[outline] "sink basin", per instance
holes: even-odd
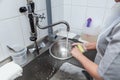
[[[66,47],[66,39],[63,39],[59,40],[55,42],[50,46],[49,51],[52,56],[57,59],[63,60],[71,58],[72,56],[70,52],[72,45],[73,41],[69,40],[68,41],[68,47]]]

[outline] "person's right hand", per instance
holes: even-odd
[[[79,56],[83,55],[83,54],[79,49],[77,46],[78,45],[83,45],[79,43],[74,43],[72,44],[73,48],[72,47],[71,52],[72,56],[76,58],[77,60]]]
[[[84,43],[85,48],[88,50],[95,50],[96,48],[96,42],[92,42],[90,43]]]

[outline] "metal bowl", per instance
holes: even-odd
[[[64,60],[72,57],[72,54],[71,56],[70,52],[72,45],[73,41],[69,40],[68,41],[68,48],[66,48],[66,39],[61,39],[63,40],[59,40],[55,42],[51,45],[49,49],[50,55],[57,59]]]

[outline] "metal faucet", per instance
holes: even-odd
[[[60,21],[46,26],[43,26],[39,25],[39,19],[36,15],[35,22],[36,20],[36,26],[40,29],[45,29],[56,26],[57,25],[62,24],[66,25],[67,29],[66,27],[66,30],[68,33],[70,31],[70,27],[68,22],[64,21]],[[48,36],[50,37],[49,38],[52,40],[56,37],[51,35],[54,35],[52,34]]]
[[[18,10],[22,13],[28,11],[28,16],[31,30],[31,33],[30,40],[35,42],[34,43],[35,48],[33,48],[33,51],[36,50],[38,55],[39,53],[39,48],[37,44],[37,40],[36,42],[37,38],[37,32],[36,27],[38,27],[40,29],[45,29],[56,26],[57,25],[61,24],[65,24],[67,28],[66,29],[67,33],[68,32],[70,31],[70,27],[68,23],[65,21],[61,21],[54,23],[50,25],[44,26],[39,25],[39,20],[40,18],[44,19],[46,17],[42,16],[39,16],[41,15],[37,14],[34,12],[35,8],[35,2],[34,4],[33,0],[27,0],[27,9],[26,7],[22,7]],[[50,40],[52,37],[52,41],[53,39],[54,38],[49,35]]]
[[[35,2],[34,4],[33,0],[27,0],[27,8],[25,7],[20,7],[19,10],[22,14],[23,13],[27,11],[28,15],[29,23],[30,23],[31,33],[30,40],[33,41],[34,41],[34,47],[36,47],[31,49],[32,51],[36,50],[37,52],[37,54],[39,54],[39,50],[38,47],[36,39],[37,41],[37,32],[36,27],[34,21],[35,23],[35,16],[34,18],[35,12],[34,14],[35,6]]]
[[[36,24],[36,27],[37,25],[39,29],[45,29],[51,27],[53,27],[60,24],[65,24],[67,28],[66,31],[69,32],[70,31],[70,27],[68,23],[69,22],[64,21],[61,21],[54,23],[53,24],[42,27],[40,27],[39,22],[38,24],[39,20]]]

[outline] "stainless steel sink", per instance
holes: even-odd
[[[52,56],[57,59],[63,60],[71,58],[72,56],[70,53],[70,49],[71,51],[73,41],[69,40],[68,41],[68,46],[66,46],[66,39],[60,39],[62,40],[58,40],[51,45],[49,49],[49,51],[51,55]]]
[[[63,63],[68,62],[79,67],[83,67],[82,66],[76,59],[72,57],[66,60],[60,60],[53,58],[50,54],[48,49],[46,49],[46,51],[42,53],[26,65],[23,67],[23,76],[16,79],[17,80],[50,80],[51,77],[58,71],[60,67]],[[89,51],[85,53],[85,57],[86,55],[89,59],[94,60],[96,51],[92,50],[94,51]]]

